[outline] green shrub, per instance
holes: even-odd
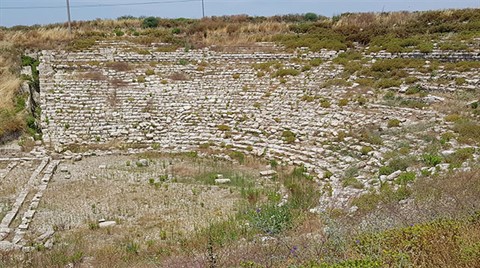
[[[404,172],[400,174],[394,182],[400,185],[405,185],[409,183],[414,181],[416,177],[416,176],[415,172]]]
[[[362,155],[366,155],[372,151],[373,151],[373,147],[369,146],[363,146],[361,149],[361,151]]]
[[[398,127],[400,126],[400,120],[396,119],[390,119],[387,124],[388,129],[389,128]]]
[[[296,76],[300,74],[300,71],[299,71],[295,69],[279,69],[274,73],[273,77],[279,77],[292,76]]]
[[[379,168],[379,175],[388,175],[392,174],[395,170],[392,167],[388,166],[383,166]]]
[[[449,162],[452,167],[459,167],[466,161],[473,158],[473,155],[476,149],[469,147],[467,148],[460,148],[456,150],[453,154],[447,156],[445,160],[448,164]]]
[[[352,83],[348,81],[345,79],[335,78],[337,79],[332,79],[325,81],[322,85],[322,87],[327,88],[333,86],[338,86],[347,87],[352,86]]]
[[[426,43],[422,43],[418,45],[417,44],[417,49],[422,53],[431,53],[433,51],[434,47],[433,43],[429,42],[424,42]]]
[[[150,76],[155,74],[154,70],[150,69],[148,69],[147,71],[146,69],[145,75]]]
[[[419,93],[421,90],[421,88],[417,86],[412,86],[414,87],[410,87],[406,90],[405,94],[408,95],[413,95]]]
[[[361,86],[369,87],[373,87],[375,83],[374,79],[368,78],[358,78],[354,81],[357,83]]]
[[[115,29],[114,32],[115,35],[119,37],[124,35],[125,33],[120,29]]]
[[[180,59],[178,63],[180,65],[184,66],[188,64],[189,63],[188,60],[184,59]]]
[[[347,106],[349,102],[349,100],[344,98],[342,100],[341,98],[338,102],[338,106]]]
[[[476,144],[480,143],[480,125],[476,122],[469,120],[463,119],[461,120],[457,120],[455,123],[453,130],[459,135],[458,140],[460,142],[470,144]]]
[[[275,169],[276,167],[277,169],[278,164],[279,163],[275,160],[270,160],[270,164],[271,168]]]
[[[359,134],[359,140],[365,142],[376,145],[381,145],[383,144],[383,140],[378,132],[374,131],[373,131],[370,129],[363,129]]]
[[[240,164],[243,164],[245,159],[245,155],[243,153],[236,151],[234,151],[230,153],[229,152],[229,156],[233,159],[237,160]]]
[[[426,153],[428,154],[423,154],[422,157],[423,162],[429,166],[433,167],[441,163],[442,161],[442,160],[441,156],[434,154],[430,154]]]
[[[462,77],[457,77],[455,80],[456,85],[464,85],[466,83],[466,79]]]
[[[325,99],[324,99],[320,102],[320,106],[323,108],[330,108],[331,104],[329,100]]]
[[[320,66],[323,62],[323,60],[319,58],[314,59],[310,60],[310,65],[316,67]]]
[[[218,124],[217,129],[224,132],[226,131],[230,131],[231,129],[231,127],[227,125],[219,125]]]
[[[287,205],[282,206],[278,206],[274,203],[261,206],[258,208],[249,212],[247,218],[251,225],[252,226],[267,234],[272,235],[278,234],[287,229],[291,227],[293,219],[291,211]]]
[[[394,158],[389,161],[388,166],[392,168],[395,171],[400,170],[405,171],[405,170],[416,162],[416,158],[412,156],[413,157],[400,157]]]
[[[318,19],[318,15],[314,13],[307,13],[304,15],[304,19],[307,21],[316,21]]]
[[[399,87],[402,83],[402,81],[401,80],[389,79],[379,79],[375,84],[376,87],[379,88],[384,88]]]
[[[309,102],[313,102],[315,100],[315,96],[307,95],[303,95],[301,99],[303,101]]]
[[[349,177],[342,180],[342,186],[344,187],[348,187],[350,186],[357,189],[363,189],[364,187],[363,183],[359,181],[359,180],[353,177]]]
[[[154,28],[158,27],[159,23],[159,19],[155,17],[146,17],[142,22],[142,27],[145,28]]]
[[[282,132],[282,137],[286,143],[290,143],[289,144],[294,142],[296,138],[295,132],[294,134],[293,132],[289,130],[286,130]]]
[[[415,77],[406,77],[405,79],[405,83],[408,84],[412,84],[419,81],[419,78]],[[420,88],[416,86],[415,86],[418,90]],[[408,93],[408,90],[407,91]]]

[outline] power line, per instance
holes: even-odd
[[[203,0],[168,0],[166,1],[155,1],[135,3],[112,4],[94,4],[76,5],[72,5],[71,8],[86,8],[105,7],[126,6],[149,5],[150,5],[177,3],[198,2]],[[43,9],[63,9],[67,7],[65,6],[35,6],[31,7],[19,6],[13,6],[11,7],[0,7],[0,10],[20,10]]]

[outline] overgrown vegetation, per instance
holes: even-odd
[[[281,166],[274,160],[269,165],[280,173],[271,179],[257,180],[243,174],[223,170],[222,174],[231,179],[227,185],[217,185],[218,171],[203,172],[191,178],[199,185],[227,189],[243,198],[231,217],[211,222],[207,228],[195,226],[193,231],[187,235],[176,235],[162,231],[156,240],[143,241],[141,235],[125,237],[120,241],[115,237],[109,237],[115,244],[96,251],[90,250],[82,237],[64,238],[50,250],[39,247],[20,261],[7,253],[0,253],[0,266],[54,266],[79,265],[93,255],[95,264],[108,266],[109,262],[128,267],[155,265],[183,266],[179,259],[185,259],[187,264],[199,263],[212,267],[473,267],[480,266],[479,173],[475,166],[471,171],[452,171],[474,161],[475,147],[480,144],[480,125],[474,115],[478,111],[478,101],[446,117],[444,121],[451,122],[452,132],[442,134],[440,138],[427,136],[431,143],[419,156],[407,156],[411,148],[401,148],[397,154],[379,162],[380,168],[372,172],[372,179],[369,183],[359,180],[359,167],[346,168],[340,185],[364,193],[348,202],[358,210],[345,211],[324,209],[320,215],[309,213],[310,209],[317,207],[320,196],[332,194],[327,182],[334,174],[327,170],[321,179],[301,165],[293,168]],[[0,65],[0,144],[24,132],[34,135],[38,131],[34,114],[41,111],[26,111],[26,94],[18,90],[22,80],[13,66],[30,66],[33,76],[27,78],[32,88],[38,88],[38,60],[22,56],[17,49],[63,47],[70,50],[88,49],[100,40],[122,38],[142,44],[165,42],[169,44],[156,49],[158,53],[213,45],[229,47],[254,45],[257,41],[274,41],[291,50],[300,48],[318,52],[323,49],[344,50],[332,63],[345,69],[341,77],[327,80],[320,87],[349,87],[358,82],[362,93],[351,93],[335,103],[345,108],[368,106],[368,100],[363,93],[371,89],[372,96],[383,96],[384,104],[421,109],[430,105],[420,99],[428,94],[415,77],[410,77],[406,70],[413,69],[433,78],[437,70],[473,71],[480,67],[478,62],[444,63],[402,58],[368,61],[352,47],[369,47],[367,53],[383,50],[393,53],[417,51],[428,53],[437,48],[444,50],[471,50],[480,34],[480,15],[477,9],[453,10],[453,11],[345,14],[330,19],[311,13],[303,15],[277,16],[268,18],[243,16],[213,17],[200,20],[125,17],[110,21],[74,22],[74,35],[69,35],[60,25],[4,29],[0,29]],[[391,146],[391,142],[382,138],[391,131],[407,131],[408,120],[386,119],[387,129],[373,124],[358,130],[348,129],[349,138],[358,139],[357,154],[366,159],[377,154],[381,145]],[[311,67],[323,64],[320,59],[305,60],[297,59],[295,66],[275,61],[252,64],[257,77],[277,78],[284,85],[291,76],[307,75]],[[290,147],[297,149],[296,141],[303,141],[303,131],[283,129],[275,134]],[[327,111],[337,108],[331,101],[306,90],[297,101],[310,102],[319,101],[320,107]],[[241,165],[251,161],[247,155],[224,144],[226,157]],[[225,139],[237,131],[237,125],[220,125],[214,127]],[[160,82],[166,84],[191,79],[185,73],[177,72]],[[148,69],[134,79],[139,84],[155,79],[155,70]],[[129,63],[109,62],[108,67],[119,72],[129,71],[134,67]],[[441,150],[449,149],[449,141],[469,145],[442,155]],[[83,73],[82,79],[100,80],[105,78],[99,73]],[[160,182],[150,179],[149,185],[168,188],[162,175]],[[430,175],[446,165],[450,171],[446,176]],[[339,132],[335,144],[347,140],[347,132]],[[95,221],[89,225],[88,232],[102,232]],[[451,78],[456,85],[466,85],[468,78]],[[178,59],[178,67],[196,64],[184,59]],[[406,85],[404,94],[395,94],[393,89]],[[244,74],[234,73],[231,79],[243,79]],[[200,144],[200,149],[208,149],[211,143]],[[260,110],[262,104],[256,101],[252,106]],[[198,189],[192,188],[192,196],[199,196]],[[362,226],[352,226],[352,222],[362,222]],[[110,81],[111,85],[121,86],[120,82]],[[245,151],[254,151],[253,146],[247,146]],[[205,71],[205,66],[199,66],[197,71]],[[319,183],[326,185],[320,192]],[[344,79],[355,74],[356,79]],[[414,166],[423,168],[416,173]],[[192,159],[198,154],[191,152]],[[409,214],[403,215],[406,207]]]

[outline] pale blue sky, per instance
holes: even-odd
[[[387,11],[410,10],[423,10],[457,8],[480,8],[480,0],[406,0],[402,1],[394,0],[297,0],[205,0],[205,12],[207,16],[218,15],[246,14],[251,15],[270,15],[312,12],[327,16],[337,15],[346,12]],[[69,0],[72,7],[72,20],[90,20],[98,18],[116,18],[123,15],[144,16],[154,16],[172,18],[182,17],[191,18],[198,18],[202,16],[201,5],[201,0],[94,0]],[[65,21],[67,17],[66,12],[66,0],[0,0],[0,26],[45,24]],[[78,5],[147,3],[145,2],[165,2],[159,4],[79,8]],[[6,9],[13,7],[39,7],[37,6],[49,7],[53,6],[59,8],[31,9]]]

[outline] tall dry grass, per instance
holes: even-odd
[[[0,109],[12,109],[14,105],[13,100],[21,84],[21,79],[13,74],[8,73],[6,74],[0,75]]]
[[[76,35],[74,34],[70,34],[66,28],[57,27],[55,28],[42,28],[26,30],[16,31],[10,31],[0,30],[0,41],[7,41],[13,44],[18,47],[30,49],[43,49],[54,48],[61,45],[71,41],[75,39]]]

